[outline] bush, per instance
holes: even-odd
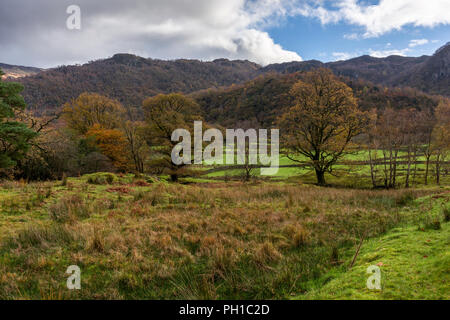
[[[95,174],[91,174],[84,176],[87,178],[87,182],[90,184],[102,185],[111,184],[118,182],[118,178],[115,174],[109,173],[93,173]]]

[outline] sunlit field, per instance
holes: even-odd
[[[0,186],[0,298],[7,299],[269,299],[348,298],[425,298],[448,299],[448,247],[450,210],[449,206],[450,188],[437,186],[392,190],[371,190],[336,187],[324,188],[289,180],[275,182],[256,180],[250,182],[189,179],[173,185],[164,179],[143,175],[118,175],[107,173],[98,173],[81,177],[41,183],[3,182]],[[387,263],[384,257],[383,237],[389,237],[393,229],[406,237],[390,236],[397,241],[388,252],[404,259],[419,259],[407,250],[412,241],[419,241],[420,254],[435,259],[433,276],[427,278],[426,286],[434,288],[419,294],[416,286],[425,280],[413,278],[405,286],[411,290],[403,295],[392,289],[414,269],[415,265]],[[365,286],[367,265],[385,262],[381,268],[390,275],[391,294],[374,295]],[[69,265],[78,265],[82,273],[82,290],[67,290],[65,271]],[[348,272],[354,275],[351,289],[334,290],[341,278],[350,277]],[[358,245],[362,238],[371,242],[365,246],[354,266],[348,271]],[[434,240],[442,242],[438,251]]]
[[[332,174],[327,175],[327,182],[331,185],[339,187],[344,187],[361,188],[365,189],[373,187],[370,174],[370,167],[368,163],[368,151],[357,151],[342,158],[333,168]],[[288,180],[299,182],[314,184],[316,180],[315,174],[311,167],[304,164],[299,164],[299,162],[305,163],[309,160],[305,157],[296,157],[297,162],[290,159],[284,155],[280,155],[278,173],[272,176],[265,177],[260,175],[260,168],[255,168],[251,173],[253,177],[280,182]],[[221,180],[240,180],[243,175],[243,169],[234,169],[226,165],[216,165],[212,167],[206,165],[201,168],[204,172],[204,177]],[[411,164],[410,184],[417,187],[425,187],[424,178],[426,165],[425,156],[418,156],[415,162]],[[399,164],[397,171],[397,182],[399,186],[404,186],[407,164]],[[376,168],[376,180],[380,188],[383,184],[384,172],[385,167],[379,164]],[[441,175],[441,185],[450,185],[450,172],[443,170],[444,174]],[[435,184],[435,178],[432,165],[430,165],[428,179],[430,185]],[[378,151],[377,157],[382,158],[382,151]],[[399,157],[406,157],[405,153],[400,153]],[[444,165],[448,166],[447,161]]]

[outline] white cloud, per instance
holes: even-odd
[[[433,27],[442,24],[450,24],[450,0],[381,0],[376,4],[372,5],[365,2],[361,2],[357,0],[339,0],[331,1],[327,0],[317,1],[307,0],[301,5],[296,12],[302,15],[317,18],[324,24],[342,21],[355,25],[362,26],[365,30],[364,37],[376,37],[394,30],[399,30],[408,25],[427,27]]]
[[[264,29],[268,26],[277,24],[280,20],[292,14],[293,1],[285,0],[197,0],[193,1],[179,0],[162,1],[158,0],[78,0],[82,15],[82,29],[78,31],[70,31],[65,28],[65,20],[68,16],[65,11],[64,1],[40,0],[39,4],[30,9],[29,0],[2,0],[2,5],[9,8],[8,12],[0,12],[0,61],[17,64],[28,64],[46,67],[78,61],[85,61],[107,57],[119,52],[136,52],[147,57],[166,59],[187,58],[207,60],[218,58],[247,59],[264,65],[274,63],[303,60],[297,53],[284,49],[272,39]],[[30,15],[24,17],[24,12]]]
[[[412,48],[417,46],[421,46],[429,43],[429,40],[427,39],[414,39],[416,40],[411,40],[409,44],[409,47]]]
[[[344,52],[333,52],[332,55],[335,61],[347,60],[352,58],[356,56],[356,55],[350,53]]]
[[[351,40],[355,40],[359,39],[359,35],[356,33],[353,33],[349,34],[344,34],[344,39]]]
[[[384,50],[375,50],[369,49],[369,55],[373,57],[380,58],[382,58],[387,57],[392,55],[405,56],[410,51],[409,47],[404,49]]]

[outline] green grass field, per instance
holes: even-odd
[[[36,183],[4,182],[0,184],[0,299],[232,299],[387,298],[391,299],[428,298],[448,299],[447,278],[439,276],[448,265],[448,224],[450,189],[446,187],[435,187],[389,190],[352,189],[339,187],[322,188],[292,179],[277,181],[229,182],[188,178],[180,184],[167,183],[163,178],[130,175],[94,174],[62,181]],[[381,294],[365,290],[365,267],[372,262],[383,262],[382,270],[385,280]],[[81,268],[82,289],[74,291],[66,289],[66,268],[76,264]],[[363,235],[367,237],[355,265],[349,272],[346,267]],[[430,257],[418,264],[417,253]],[[434,277],[422,274],[429,267]],[[417,291],[417,286],[426,286],[427,290]],[[411,280],[400,289],[403,279]]]
[[[333,174],[327,174],[327,183],[334,186],[357,188],[371,188],[372,184],[369,165],[350,165],[349,162],[368,161],[368,151],[358,151],[353,154],[349,154],[342,158],[333,168]],[[289,159],[281,154],[279,163],[280,167],[277,174],[273,176],[265,177],[272,180],[281,181],[288,179],[310,184],[314,184],[316,181],[315,173],[311,168],[299,167],[282,167],[287,166],[299,165],[298,163]],[[425,157],[417,157],[419,164],[411,166],[410,185],[419,186],[424,187],[425,161]],[[203,177],[216,179],[237,178],[243,174],[243,169],[229,169],[227,165],[217,165],[213,168],[218,168],[222,167],[225,169],[208,173]],[[405,182],[405,173],[407,166],[403,164],[398,165],[397,182],[398,186],[403,186]],[[383,185],[383,166],[379,165],[377,168],[377,184]],[[450,185],[450,174],[441,174],[441,185]],[[429,184],[433,184],[435,180],[434,171],[434,167],[430,165],[428,178]],[[254,169],[251,174],[261,179],[260,169]],[[309,160],[305,157],[298,157],[299,161],[307,162]],[[206,171],[212,168],[208,166],[205,166],[201,169]],[[382,158],[382,153],[380,150],[377,157]],[[406,153],[400,153],[399,157],[406,156]]]

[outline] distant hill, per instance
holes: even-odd
[[[391,85],[395,84],[399,86],[408,86],[416,88],[428,93],[450,96],[450,42],[435,52],[434,56],[428,57],[409,70],[407,70],[392,78],[388,83]]]
[[[345,76],[354,79],[361,79],[370,81],[376,84],[392,87],[411,87],[432,94],[437,94],[450,96],[450,43],[448,43],[431,56],[413,57],[391,56],[384,58],[375,58],[367,55],[345,61],[341,61],[326,63],[315,61],[295,62],[270,65],[258,71],[262,74],[268,72],[291,73],[301,71],[307,71],[312,68],[321,67],[326,67],[331,69],[336,74],[340,76]]]
[[[0,63],[0,69],[6,74],[2,77],[5,78],[11,78],[15,79],[28,76],[34,75],[42,71],[43,69],[31,67],[19,66],[4,64]]]
[[[45,110],[57,108],[84,92],[94,92],[114,98],[126,105],[140,105],[145,98],[160,93],[178,92],[189,93],[206,88],[228,86],[234,83],[240,83],[251,79],[260,66],[248,61],[231,61],[224,59],[220,59],[209,62],[203,62],[196,60],[184,60],[166,61],[142,58],[134,55],[126,54],[116,54],[112,58],[95,61],[83,65],[65,66],[47,70],[38,74],[17,80],[25,86],[24,96],[29,108],[39,113]]]
[[[126,105],[140,105],[145,98],[159,93],[180,92],[187,94],[206,89],[226,87],[241,84],[262,75],[275,73],[289,74],[321,67],[330,68],[335,74],[355,80],[369,81],[379,86],[394,87],[410,87],[428,93],[450,96],[450,43],[435,52],[434,56],[410,57],[393,56],[382,58],[364,56],[344,61],[325,63],[316,60],[275,64],[262,67],[250,61],[220,59],[209,62],[194,60],[179,60],[167,61],[144,58],[128,54],[117,54],[110,58],[91,62],[83,65],[65,66],[42,71],[36,68],[16,67],[0,64],[3,70],[22,70],[32,75],[15,78],[25,86],[24,96],[29,108],[39,114],[56,109],[83,92],[95,92],[117,99]]]

